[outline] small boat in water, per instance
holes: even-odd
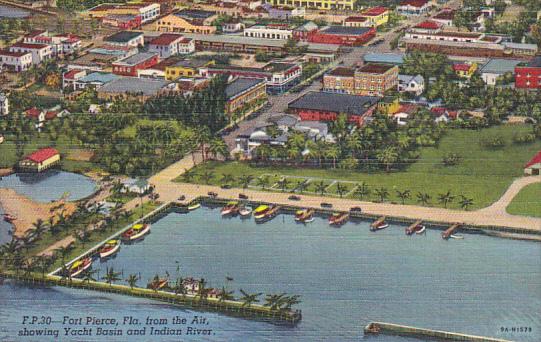
[[[150,232],[151,225],[147,223],[143,224],[139,223],[132,226],[132,227],[122,234],[122,239],[126,241],[133,241],[138,239],[142,237]]]
[[[239,209],[239,215],[242,217],[249,217],[252,213],[252,209],[248,207],[244,207],[244,206],[240,208]]]
[[[464,239],[464,237],[465,236],[452,234],[448,237],[455,239]]]
[[[200,203],[195,203],[193,204],[187,207],[189,208],[186,208],[190,211],[196,210],[196,209],[200,208],[201,204],[200,206]]]
[[[259,223],[267,221],[275,217],[278,213],[280,209],[280,207],[276,205],[260,205],[254,212],[254,216],[255,220]]]
[[[426,232],[426,226],[422,225],[421,227],[422,228],[418,230],[417,229],[416,234],[422,234]]]
[[[305,209],[303,210],[297,210],[295,214],[295,221],[302,223],[312,222],[310,221],[313,220],[314,209]]]
[[[109,240],[100,248],[98,250],[99,255],[101,259],[104,259],[111,256],[115,254],[119,251],[121,243],[121,241],[119,240]]]
[[[372,226],[371,224],[370,231],[376,232],[375,231],[384,229],[389,227],[389,224],[384,221]]]
[[[408,226],[405,230],[406,235],[411,235],[415,233],[420,234],[426,230],[425,226],[421,224],[416,224],[418,225],[413,225],[409,227]]]
[[[329,219],[329,223],[330,225],[339,226],[343,225],[348,220],[349,216],[349,214],[347,213],[333,213]]]
[[[167,286],[168,286],[168,278],[156,278],[147,284],[147,288],[153,290],[160,290]]]
[[[75,261],[70,267],[69,269],[70,277],[75,277],[79,275],[83,272],[91,267],[92,263],[92,259],[88,257],[83,259]]]
[[[9,223],[11,223],[17,219],[16,217],[7,213],[3,215],[3,220]]]
[[[221,213],[222,216],[233,215],[234,215],[238,214],[240,209],[239,204],[237,201],[232,201],[230,202],[229,202],[222,208]]]

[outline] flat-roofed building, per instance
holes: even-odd
[[[313,31],[308,34],[308,41],[313,43],[332,44],[347,46],[361,46],[370,40],[375,36],[376,32],[375,28],[371,27],[357,27],[335,26],[328,26],[320,30]]]
[[[101,19],[110,15],[131,15],[140,17],[141,23],[147,23],[159,17],[161,8],[159,4],[155,3],[138,3],[116,4],[108,4],[107,3],[98,5],[87,10],[81,13],[85,17]]]
[[[394,65],[378,63],[368,63],[355,71],[355,88],[356,94],[374,96],[384,96],[385,91],[392,89],[396,89],[398,84],[398,67]]]
[[[160,58],[168,58],[168,57],[180,54],[187,54],[191,53],[195,51],[195,43],[193,39],[187,38],[180,34],[170,33],[164,33],[150,41],[149,46],[149,51],[154,52],[159,54]]]
[[[216,32],[216,27],[212,26],[212,22],[218,18],[218,14],[215,12],[191,9],[192,10],[186,9],[165,16],[156,21],[155,28],[156,30],[161,32],[184,33],[184,32],[189,33],[212,34]]]
[[[292,28],[286,24],[269,24],[267,25],[254,25],[245,29],[243,35],[246,37],[256,38],[263,39],[269,39],[286,40],[292,38],[293,34]]]
[[[27,70],[31,67],[32,63],[32,53],[28,51],[28,52],[23,51],[21,52],[14,52],[7,50],[0,50],[0,69],[5,69],[10,71],[19,72]]]
[[[144,36],[142,32],[132,31],[120,31],[109,36],[103,39],[108,44],[117,46],[132,47],[140,47],[144,46]]]
[[[226,102],[226,112],[230,114],[239,111],[243,111],[248,106],[258,101],[266,98],[266,83],[264,79],[252,78],[237,78],[227,85],[225,90]]]
[[[158,63],[159,58],[157,53],[149,52],[140,52],[140,53],[121,59],[117,61],[112,64],[113,69],[113,73],[118,75],[125,76],[129,76],[138,77],[138,70],[143,70],[151,67]]]

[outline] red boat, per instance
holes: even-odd
[[[155,290],[159,290],[167,286],[168,284],[168,279],[166,278],[162,278],[160,279],[155,279],[148,284],[147,287],[149,289]]]
[[[69,269],[70,275],[71,277],[75,277],[79,275],[84,271],[91,267],[92,263],[92,259],[88,257],[81,260],[78,260],[73,263]]]
[[[239,203],[235,201],[230,201],[232,202],[229,202],[222,208],[221,213],[222,216],[233,215],[239,214],[238,213],[240,209]]]
[[[419,233],[424,232],[425,228],[425,226],[421,224],[416,224],[418,225],[414,225],[407,228],[405,230],[406,235],[411,235],[415,233]]]
[[[303,223],[311,220],[313,215],[315,211],[312,209],[306,209],[304,210],[298,210],[295,215],[295,221],[299,222],[303,222]]]
[[[330,225],[339,226],[348,221],[349,215],[348,213],[334,213],[329,219],[329,223]]]
[[[150,224],[146,223],[144,224],[140,224],[140,223],[132,226],[132,227],[122,234],[122,239],[126,241],[133,241],[138,239],[142,237],[150,232]]]
[[[4,222],[5,221],[11,223],[17,219],[16,217],[7,213],[3,215]]]
[[[383,221],[376,224],[371,225],[370,230],[374,232],[375,231],[384,229],[390,226],[389,225],[389,224],[384,221]]]
[[[121,242],[119,241],[121,240],[108,240],[98,251],[100,258],[104,259],[111,256],[115,254],[119,251]]]

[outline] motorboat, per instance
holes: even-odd
[[[140,223],[132,226],[132,227],[122,234],[122,239],[126,241],[133,241],[141,238],[150,232],[151,225],[148,223]]]
[[[200,208],[201,204],[197,202],[198,203],[190,204],[192,205],[188,206],[188,210],[191,211],[195,210],[199,208]]]
[[[329,219],[329,224],[331,225],[338,226],[342,225],[346,222],[348,221],[349,215],[348,213],[333,213]]]
[[[90,268],[92,264],[92,260],[89,256],[80,260],[75,261],[70,267],[69,270],[70,277],[76,277],[86,270]]]
[[[236,215],[239,211],[240,210],[239,203],[236,201],[230,201],[222,208],[221,213],[222,216],[232,215]]]
[[[240,208],[238,212],[241,217],[247,217],[251,215],[252,213],[252,209],[248,207],[244,207],[244,206]]]
[[[416,231],[416,234],[422,234],[426,232],[426,226],[422,225],[420,229]]]
[[[405,231],[406,235],[411,235],[415,233],[420,234],[425,231],[426,227],[424,225],[420,224],[416,224],[406,228]]]
[[[121,243],[121,241],[119,240],[109,240],[100,248],[98,250],[99,255],[101,259],[104,259],[111,256],[115,254],[119,251]]]
[[[265,222],[275,217],[278,213],[280,209],[280,207],[276,205],[262,205],[257,208],[254,212],[254,217],[257,223]]]
[[[303,210],[297,210],[295,214],[295,221],[302,223],[305,223],[312,219],[315,211],[314,209],[305,209]]]
[[[450,238],[457,239],[464,239],[464,236],[460,235],[451,234],[450,237]]]
[[[147,284],[147,288],[153,290],[160,290],[167,286],[168,286],[168,278],[158,278],[153,280]]]
[[[371,225],[370,230],[371,231],[376,231],[384,229],[389,227],[389,224],[384,221],[381,222],[376,224]]]

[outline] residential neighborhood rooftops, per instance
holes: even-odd
[[[189,39],[184,37],[180,34],[168,33],[164,33],[166,34],[162,34],[156,38],[155,38],[149,43],[152,45],[165,46],[169,45],[178,40],[185,40],[189,41]]]
[[[350,115],[362,115],[379,101],[378,97],[343,94],[323,92],[316,92],[312,91],[295,100],[288,104],[288,109],[307,110],[314,110],[338,113],[344,113]]]
[[[36,163],[41,163],[54,156],[59,154],[58,150],[55,149],[50,147],[46,147],[34,152],[24,158],[24,159],[32,161]]]
[[[206,19],[213,16],[214,15],[216,15],[216,12],[202,10],[192,9],[184,9],[180,11],[175,13],[175,15],[185,18],[190,19],[197,19],[201,20],[202,19]]]
[[[366,10],[362,12],[362,15],[367,16],[378,16],[384,13],[389,10],[385,7],[381,6],[376,6],[378,7],[373,7]]]
[[[137,65],[141,63],[157,56],[157,54],[155,53],[145,52],[141,52],[134,55],[126,57],[115,62],[115,64],[120,64],[128,66],[132,66]]]
[[[523,61],[522,60],[506,59],[498,59],[494,58],[489,60],[480,70],[481,73],[503,74],[507,72],[514,72],[515,65],[516,66]]]
[[[107,42],[122,43],[126,43],[138,37],[143,35],[143,33],[142,32],[130,31],[122,31],[115,33],[103,39]]]
[[[362,27],[358,27],[336,26],[327,26],[321,30],[322,33],[338,35],[361,35],[366,33],[370,31],[371,29],[372,28]]]
[[[99,72],[94,72],[82,77],[79,81],[79,82],[90,83],[100,83],[105,84],[118,78],[120,77],[116,75],[111,73]]]
[[[45,44],[26,43],[22,42],[18,42],[12,45],[11,46],[11,47],[29,49],[41,49],[49,47],[49,45]]]
[[[396,66],[391,64],[377,63],[368,63],[358,69],[359,72],[366,73],[370,73],[379,74],[384,73],[391,69],[395,67]]]
[[[143,78],[129,77],[121,77],[108,82],[97,91],[101,93],[140,94],[147,96],[152,96],[157,94],[161,90],[167,86],[170,82],[162,80],[147,79]]]
[[[226,98],[229,99],[233,98],[254,87],[255,86],[266,82],[262,79],[252,78],[237,78],[226,86],[225,93]]]

